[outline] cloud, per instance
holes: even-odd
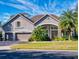
[[[11,3],[7,3],[0,1],[0,4],[2,4],[13,7],[20,10],[23,10],[28,9],[24,6],[19,4]]]
[[[5,2],[0,1],[0,4],[5,4]]]
[[[29,2],[25,0],[15,0],[17,1],[30,9],[31,9],[32,14],[31,12],[32,15],[39,14],[45,14],[50,13],[48,12],[51,8],[50,6],[49,6],[45,3],[43,7],[38,5],[31,2]],[[36,2],[39,3],[39,1]],[[35,2],[36,0],[33,1]],[[48,8],[50,7],[50,9]],[[50,3],[50,5],[51,5],[51,4]],[[54,7],[54,4],[53,5]],[[53,10],[54,9],[52,9],[52,10]]]
[[[21,3],[27,7],[32,9],[36,8],[34,9],[38,8],[38,6],[32,3],[25,0],[15,0],[18,1],[20,3]]]
[[[15,0],[17,1],[25,6],[25,7],[30,9],[32,13],[38,13],[39,10],[41,13],[40,7],[33,3],[29,2],[25,0]]]
[[[74,9],[75,8],[76,4],[78,4],[77,1],[73,2],[70,1],[70,2],[66,0],[64,0],[64,1],[62,0],[63,2],[62,3],[60,2],[61,0],[59,0],[59,3],[58,0],[46,0],[46,1],[45,0],[15,0],[15,1],[14,0],[10,0],[10,1],[4,2],[3,0],[0,0],[0,4],[1,4],[5,6],[6,5],[6,6],[9,6],[13,8],[18,9],[18,10],[16,10],[16,13],[19,10],[23,12],[25,12],[33,16],[35,15],[38,15],[38,14],[52,14],[52,13],[55,14],[59,16],[64,11],[68,9]],[[4,23],[7,22],[8,19],[10,18],[11,15],[13,14],[6,12],[0,15],[0,21],[2,21],[2,23]],[[41,6],[39,4],[41,4]],[[46,2],[46,1],[48,1]],[[12,13],[13,13],[13,12]]]
[[[9,19],[11,15],[10,13],[4,13],[0,15],[0,21],[3,23],[7,22],[8,18]]]
[[[12,4],[8,3],[6,5],[16,8],[20,10],[25,10],[26,8],[27,7],[20,5],[16,4]]]
[[[71,4],[69,9],[73,9],[72,10],[76,8],[78,3],[79,2],[73,2],[75,3]]]
[[[1,4],[13,7],[14,8],[25,11],[26,13],[27,11],[28,9],[30,12],[30,9],[33,14],[38,13],[39,10],[41,12],[40,8],[38,8],[40,7],[32,3],[22,0],[15,0],[20,3],[22,4],[9,3],[6,3],[2,1],[0,1],[0,5]],[[28,13],[29,13],[29,12],[28,11]]]
[[[43,1],[43,0],[31,0],[30,2],[29,0],[15,0],[15,1],[14,0],[11,0],[11,3],[5,3],[5,2],[0,1],[0,4],[2,4],[13,7],[12,7],[23,11],[28,13],[32,15],[36,15],[36,14],[49,14],[50,13],[58,14],[58,15],[61,14],[61,13],[63,10],[66,10],[67,8],[70,8],[73,9],[75,6],[76,3],[73,4],[73,3],[69,3],[69,4],[67,4],[67,0],[63,1],[63,3],[60,3],[60,2],[56,2],[56,0],[48,0],[48,2],[46,2],[47,0],[46,1]],[[35,3],[36,1],[38,3],[41,1],[43,2],[43,5],[42,6],[39,6],[38,4]],[[15,3],[14,2],[15,2]],[[34,3],[33,3],[34,2]]]

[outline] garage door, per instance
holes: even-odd
[[[8,41],[13,41],[14,37],[13,39],[13,33],[5,33],[5,40]]]
[[[31,34],[29,33],[17,33],[16,36],[17,40],[22,41],[28,41],[29,37],[30,39]]]

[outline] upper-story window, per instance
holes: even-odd
[[[51,18],[47,17],[47,21],[48,20]]]
[[[20,27],[21,25],[19,21],[17,23],[17,27]]]

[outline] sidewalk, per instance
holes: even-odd
[[[45,50],[33,49],[16,49],[14,50],[10,48],[12,46],[0,46],[0,51],[7,50],[7,52],[11,51],[12,52],[24,52],[22,51],[26,52],[30,52],[28,53],[33,52],[42,52],[46,54],[55,54],[60,55],[73,56],[78,55],[78,51],[76,50]]]
[[[0,50],[11,50],[10,46],[0,46]]]

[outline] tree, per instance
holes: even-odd
[[[43,28],[45,27],[42,26],[38,26],[37,29],[36,27],[32,33],[32,37],[31,38],[35,41],[48,41],[49,39],[47,30]]]
[[[73,22],[72,15],[73,17],[73,12],[70,10],[65,11],[67,12],[63,11],[65,12],[60,16],[60,27],[70,35],[68,35],[69,39],[70,41],[71,39],[71,34],[72,30],[75,26]]]
[[[78,32],[78,5],[74,11],[73,16],[75,27],[77,34]]]

